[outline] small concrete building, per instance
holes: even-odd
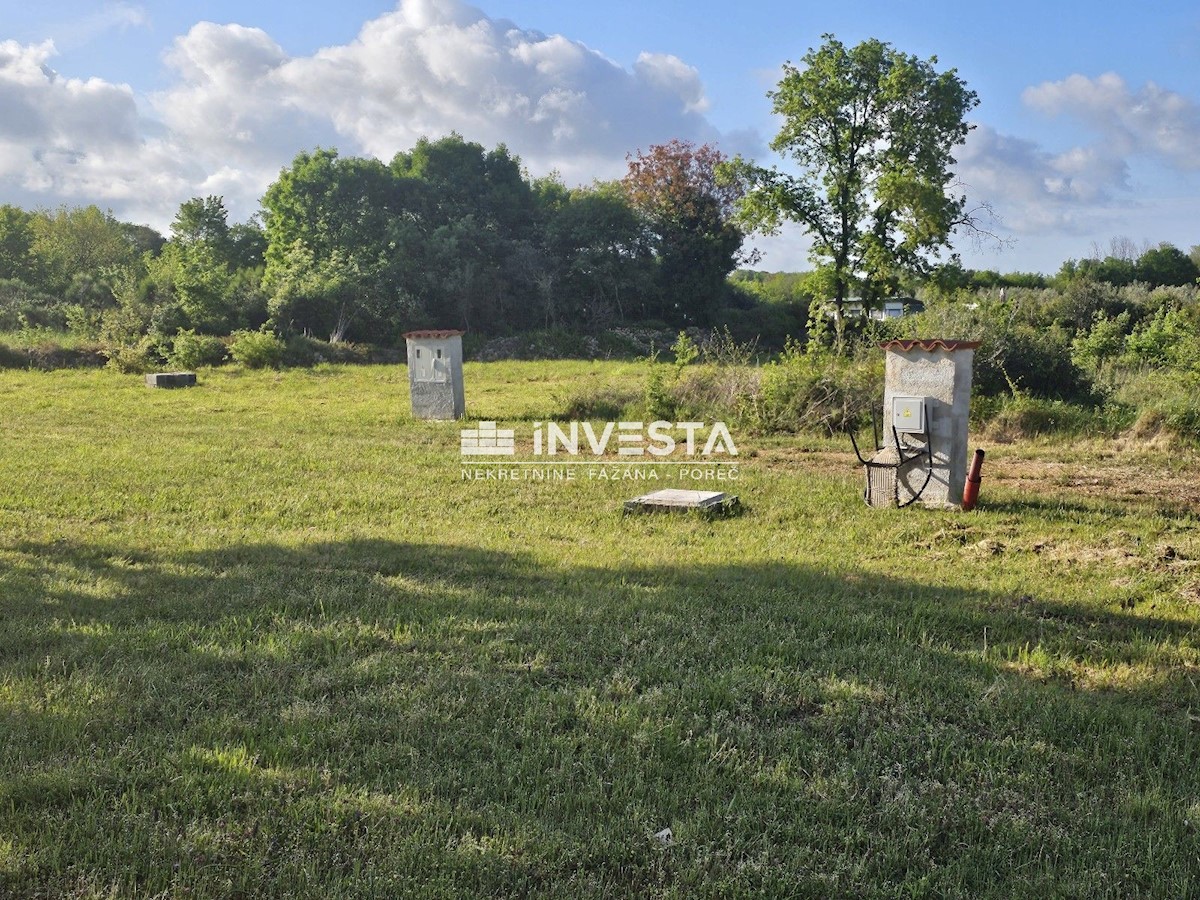
[[[905,450],[905,456],[919,450],[925,453],[897,471],[896,498],[901,503],[917,495],[924,506],[939,507],[961,504],[968,466],[968,424],[973,368],[973,355],[980,342],[937,339],[895,340],[882,345],[885,352],[885,381],[884,414],[885,433],[890,439],[894,429]]]
[[[412,411],[414,416],[423,419],[459,419],[465,416],[465,402],[463,374],[462,330],[422,330],[405,333]]]

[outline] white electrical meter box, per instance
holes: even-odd
[[[892,425],[897,433],[926,433],[926,397],[904,397],[898,396],[893,398],[892,405]]]

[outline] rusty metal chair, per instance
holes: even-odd
[[[879,508],[890,506],[904,508],[919,499],[932,478],[933,468],[932,442],[927,430],[919,432],[925,439],[923,448],[908,446],[903,442],[896,427],[892,426],[893,445],[885,446],[880,443],[878,422],[872,413],[872,421],[875,449],[870,458],[864,458],[852,430],[850,436],[854,451],[865,472],[864,500],[868,506]],[[900,498],[901,472],[907,468],[911,469],[922,461],[924,456],[925,478],[920,488],[914,491],[909,487],[911,496],[902,502]]]

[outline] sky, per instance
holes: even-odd
[[[797,63],[829,33],[849,46],[871,37],[957,73],[980,98],[967,142],[955,150],[958,191],[995,212],[990,227],[1002,243],[957,236],[953,246],[968,267],[1053,274],[1065,260],[1106,253],[1116,240],[1144,248],[1166,241],[1186,250],[1200,243],[1200,3],[1166,0],[1147,5],[1017,0],[1002,3],[752,0],[740,5],[702,0],[606,0],[605,4],[538,0],[254,0],[114,0],[102,2],[0,0],[0,202],[29,209],[92,204],[166,233],[180,204],[193,196],[221,195],[235,222],[252,217],[266,188],[300,151],[332,146],[345,156],[391,157],[425,138],[457,133],[488,148],[504,143],[535,179],[555,171],[571,187],[622,176],[629,153],[675,139],[706,143],[769,166],[785,163],[768,148],[780,125],[768,98],[785,62]],[[804,232],[792,227],[777,237],[758,239],[764,271],[810,269]]]

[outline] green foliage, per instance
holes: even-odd
[[[1197,366],[1200,362],[1196,355],[1200,347],[1200,334],[1197,327],[1196,309],[1191,310],[1163,307],[1147,319],[1138,324],[1126,337],[1122,361],[1132,365],[1169,366],[1186,369]]]
[[[1098,435],[1115,436],[1133,425],[1135,410],[1119,403],[1107,402],[1097,405],[1083,405],[1062,400],[1037,397],[1018,391],[1015,395],[994,397],[994,402],[981,402],[978,409],[972,409],[972,419],[982,428],[987,439],[1002,442],[1050,437],[1094,436]]]
[[[696,361],[701,355],[700,347],[696,343],[685,331],[679,331],[671,350],[674,365],[668,366],[658,361],[658,352],[652,351],[648,359],[649,367],[646,390],[646,410],[649,417],[656,420],[673,421],[679,411],[676,393],[684,369]]]
[[[786,432],[833,433],[851,431],[868,419],[874,406],[882,403],[882,355],[877,353],[861,360],[803,347],[793,340],[779,359],[764,366],[757,395],[746,398],[746,421],[757,431],[767,433]]]
[[[339,158],[335,150],[319,149],[312,153],[300,153],[262,198],[267,244],[264,283],[271,296],[270,309],[272,320],[282,329],[328,334],[333,344],[346,338],[352,322],[362,317],[386,319],[399,313],[399,291],[391,270],[397,257],[390,212],[397,190],[393,174],[378,160]]]
[[[270,330],[265,327],[259,331],[241,330],[233,332],[229,348],[229,355],[239,364],[249,369],[269,368],[277,368],[282,364],[286,348],[286,344]]]
[[[643,317],[659,317],[673,324],[712,324],[724,297],[727,277],[743,259],[741,249],[745,235],[734,220],[734,206],[742,194],[742,187],[736,180],[719,180],[716,174],[725,157],[714,147],[675,140],[629,156],[629,170],[621,184],[631,207],[639,213],[651,235],[656,262],[656,288],[653,306],[644,310]]]
[[[94,206],[77,208],[62,207],[54,211],[35,214],[29,224],[33,237],[30,252],[35,258],[45,287],[49,292],[60,293],[65,292],[77,276],[95,277],[113,268],[135,265],[139,256],[121,224],[109,213],[105,213]]]
[[[692,338],[684,331],[680,331],[676,340],[670,349],[676,366],[681,368],[691,364],[699,358],[701,352],[700,348]]]
[[[1136,264],[1137,279],[1153,286],[1171,286],[1194,285],[1200,277],[1200,266],[1187,255],[1173,245],[1164,242],[1158,246],[1148,250],[1139,257]]]
[[[786,220],[798,221],[812,237],[812,258],[819,267],[826,267],[832,282],[831,298],[839,311],[854,285],[862,285],[866,300],[893,295],[906,275],[927,271],[931,260],[947,242],[952,228],[970,222],[963,197],[949,195],[953,148],[963,143],[969,128],[964,117],[979,101],[952,70],[941,74],[933,68],[936,59],[925,61],[900,53],[884,42],[869,39],[850,49],[828,34],[823,45],[805,54],[802,68],[786,64],[784,77],[770,97],[784,124],[771,146],[797,163],[802,173],[793,175],[736,160],[721,171],[726,180],[744,185],[748,194],[738,207],[742,226],[772,234]],[[837,346],[842,346],[841,315],[837,316]]]
[[[1014,289],[1006,302],[991,298],[971,301],[971,295],[959,296],[951,300],[931,301],[924,312],[895,320],[896,337],[912,338],[933,335],[960,340],[979,340],[981,344],[974,357],[973,391],[982,396],[1024,393],[1050,399],[1086,399],[1092,390],[1088,379],[1072,360],[1072,331],[1053,319],[1046,320],[1047,310],[1039,294]]]
[[[206,198],[194,198],[182,204],[172,227],[172,237],[158,255],[147,260],[149,284],[159,303],[176,305],[190,329],[206,334],[227,334],[236,327],[257,326],[266,320],[266,301],[260,290],[263,273],[261,251],[253,246],[264,241],[261,232],[253,225],[229,226],[222,197],[210,196]]]
[[[0,279],[0,331],[9,331],[19,329],[25,324],[53,327],[65,327],[65,321],[59,301],[54,297],[42,293],[32,286],[18,279]]]
[[[651,420],[673,421],[677,410],[676,400],[673,394],[673,389],[679,378],[679,371],[660,363],[653,355],[650,360],[645,393],[646,414]]]
[[[128,343],[110,344],[102,351],[108,360],[107,367],[123,374],[141,374],[151,372],[160,368],[163,362],[158,343],[155,338],[149,335],[144,335]]]
[[[32,249],[35,237],[33,226],[35,215],[12,205],[0,205],[0,282],[15,281],[33,285],[39,282],[40,264]]]
[[[757,336],[754,340],[743,342],[736,340],[727,324],[712,331],[705,339],[700,349],[704,362],[710,365],[721,366],[749,366],[758,356],[758,343]]]
[[[221,339],[213,336],[197,334],[194,330],[180,330],[171,340],[169,351],[166,355],[168,365],[176,369],[193,370],[203,366],[219,366],[228,356],[228,349]]]
[[[1129,330],[1130,312],[1124,312],[1112,319],[1101,312],[1094,319],[1090,330],[1078,334],[1072,342],[1071,359],[1077,367],[1094,375],[1098,373],[1108,364],[1116,360],[1125,350],[1126,336]]]
[[[594,188],[567,192],[541,213],[540,232],[544,255],[534,266],[535,293],[545,324],[554,328],[577,322],[598,328],[656,313],[652,296],[655,273],[652,249],[641,220],[615,185],[601,185]]]

